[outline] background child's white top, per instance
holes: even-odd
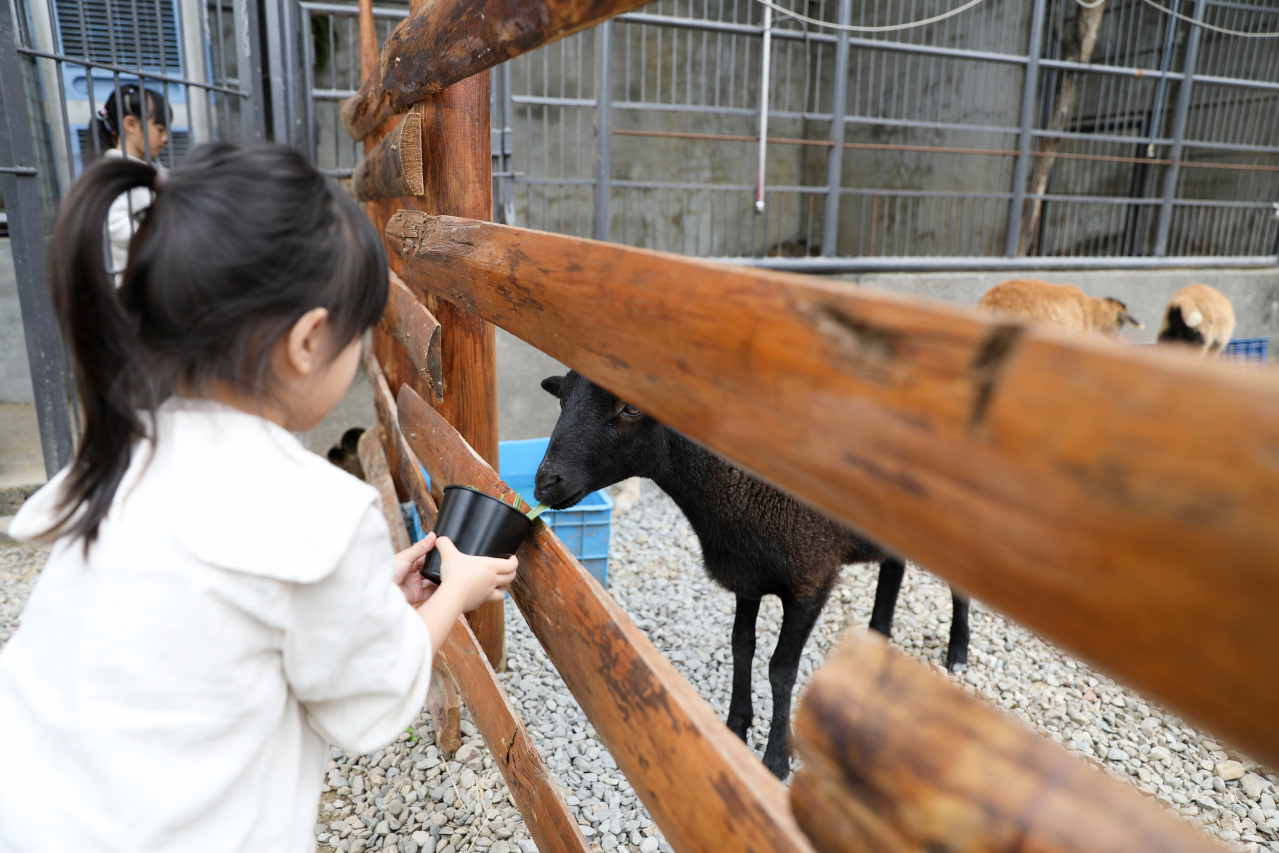
[[[432,655],[425,627],[392,582],[393,552],[376,491],[303,448],[292,435],[268,421],[209,402],[170,400],[159,410],[154,454],[141,442],[86,562],[81,544],[57,543],[14,636],[0,653],[0,850],[187,851],[310,851],[329,742],[355,752],[370,752],[394,740],[414,720],[426,699]],[[26,503],[11,525],[11,535],[28,540],[47,529],[64,476],[60,474]]]
[[[154,197],[152,191],[144,187],[136,187],[117,197],[110,205],[107,224],[107,233],[109,240],[111,271],[114,275],[116,286],[120,285],[127,260],[130,239],[137,229],[143,212],[152,204]],[[109,149],[103,153],[103,159],[127,159],[140,163],[146,162],[116,149]],[[152,164],[163,175],[167,171],[160,164]]]

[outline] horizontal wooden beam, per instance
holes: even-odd
[[[436,483],[438,495],[433,495],[416,458],[400,431],[398,420],[398,411],[384,372],[371,350],[365,349],[364,356],[366,373],[373,391],[373,401],[380,428],[387,437],[388,462],[393,466],[401,485],[418,510],[424,529],[432,529],[437,512],[438,497],[442,497],[442,488]]]
[[[584,3],[567,0],[429,0],[416,8],[394,29],[384,44],[378,69],[364,79],[360,90],[340,105],[343,123],[353,139],[361,140],[385,121],[435,92],[513,58],[645,4],[648,0],[592,0]]]
[[[437,399],[443,399],[444,389],[441,349],[441,325],[414,294],[395,273],[391,272],[387,305],[380,322],[381,328],[400,342],[419,374],[426,382]]]
[[[968,695],[907,656],[890,648],[881,636],[853,628],[817,672],[801,700],[795,723],[795,745],[803,763],[791,785],[791,803],[798,821],[821,853],[953,850],[980,851],[1036,850],[1040,853],[1126,853],[1141,850],[1169,853],[1212,853],[1222,848],[1125,785],[1108,777],[1009,716]]]
[[[784,788],[726,726],[544,524],[538,522],[518,554],[521,566],[510,592],[529,625],[628,780],[676,851],[803,851],[812,849],[787,808]],[[436,411],[405,385],[398,394],[399,418],[408,442],[420,454],[433,480],[472,485],[490,494],[514,494]]]
[[[458,621],[436,660],[455,681],[484,740],[539,851],[550,853],[587,853],[590,847],[521,719],[501,687],[487,658],[465,619]]]
[[[395,198],[421,196],[424,191],[423,153],[421,117],[414,112],[405,115],[393,131],[379,142],[357,165],[352,174],[352,189],[357,199],[362,202]]]
[[[1279,678],[1257,676],[1279,673],[1279,571],[1279,384],[1270,376],[1170,353],[1000,321],[964,308],[795,275],[724,265],[605,243],[481,222],[399,211],[385,231],[409,285],[461,304],[589,377],[655,417],[912,559],[1145,692],[1182,710],[1262,761],[1279,765]]]
[[[395,490],[386,456],[377,429],[367,429],[360,437],[358,445],[358,454],[365,476],[366,482],[378,489],[381,500],[381,507],[389,527],[394,548],[397,553],[406,549],[412,544],[403,523]]]
[[[438,653],[435,665],[444,671],[445,678],[434,678],[428,703],[442,737],[441,748],[452,754],[460,746],[454,691],[459,691],[502,774],[539,850],[583,853],[589,848],[553,777],[532,742],[523,723],[501,687],[492,668],[465,619],[459,621]],[[373,387],[375,406],[383,432],[397,437],[405,484],[429,528],[434,523],[435,505],[412,451],[405,445],[399,428],[397,408],[378,363],[366,352],[366,367]]]

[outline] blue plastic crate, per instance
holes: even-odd
[[[557,535],[569,550],[603,586],[607,583],[608,562],[613,501],[605,491],[596,491],[571,508],[559,511],[547,510],[540,517]],[[531,507],[537,504],[533,494],[535,475],[549,443],[549,438],[499,442],[499,477],[516,490]],[[426,533],[414,506],[410,514],[409,533],[414,542],[420,540]]]
[[[555,532],[569,550],[602,585],[607,585],[607,574],[613,501],[607,493],[601,490],[592,493],[572,508],[558,511],[548,510],[540,516]],[[518,491],[530,507],[537,504],[533,494],[535,475],[549,443],[549,437],[499,442],[499,474],[503,481]]]
[[[1268,357],[1268,337],[1254,337],[1252,338],[1240,338],[1231,340],[1223,351],[1221,357],[1248,364],[1264,365]]]
[[[1266,364],[1268,356],[1268,337],[1233,338],[1222,351],[1218,357],[1249,365],[1261,367]],[[1141,342],[1137,345],[1152,345],[1156,342]]]

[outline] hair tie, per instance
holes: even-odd
[[[97,112],[97,116],[105,122],[108,118],[108,112],[105,105],[98,108]]]

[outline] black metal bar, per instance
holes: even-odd
[[[235,89],[146,71],[113,64],[64,56],[60,54],[43,51],[23,46],[16,49],[18,54],[70,63],[76,65],[104,70],[136,76],[141,80],[150,80],[179,85],[188,85],[211,91],[243,98],[249,97],[248,93]]]
[[[1154,254],[1161,257],[1166,255],[1173,203],[1184,146],[1184,134],[1193,87],[1194,72],[1202,30],[1198,25],[1191,25],[1187,40],[1183,69],[1184,79],[1180,85],[1173,120],[1172,145],[1167,158],[1172,162],[1165,170],[1162,198],[1162,204],[1157,222]],[[1204,0],[1197,0],[1193,14],[1196,23],[1202,21],[1206,7]]]
[[[1005,257],[1017,256],[1030,163],[1033,123],[1036,112],[1038,85],[1038,73],[1047,0],[1034,0],[1028,50],[1029,60],[1024,77],[1019,132],[1019,151],[1013,178],[1013,200],[1009,208],[1005,238]]]
[[[69,397],[70,382],[51,300],[45,281],[45,246],[42,215],[22,72],[17,52],[6,48],[17,43],[13,11],[8,3],[0,3],[0,162],[14,165],[0,171],[0,190],[4,196],[13,260],[46,474],[51,477],[71,459],[74,448]]]

